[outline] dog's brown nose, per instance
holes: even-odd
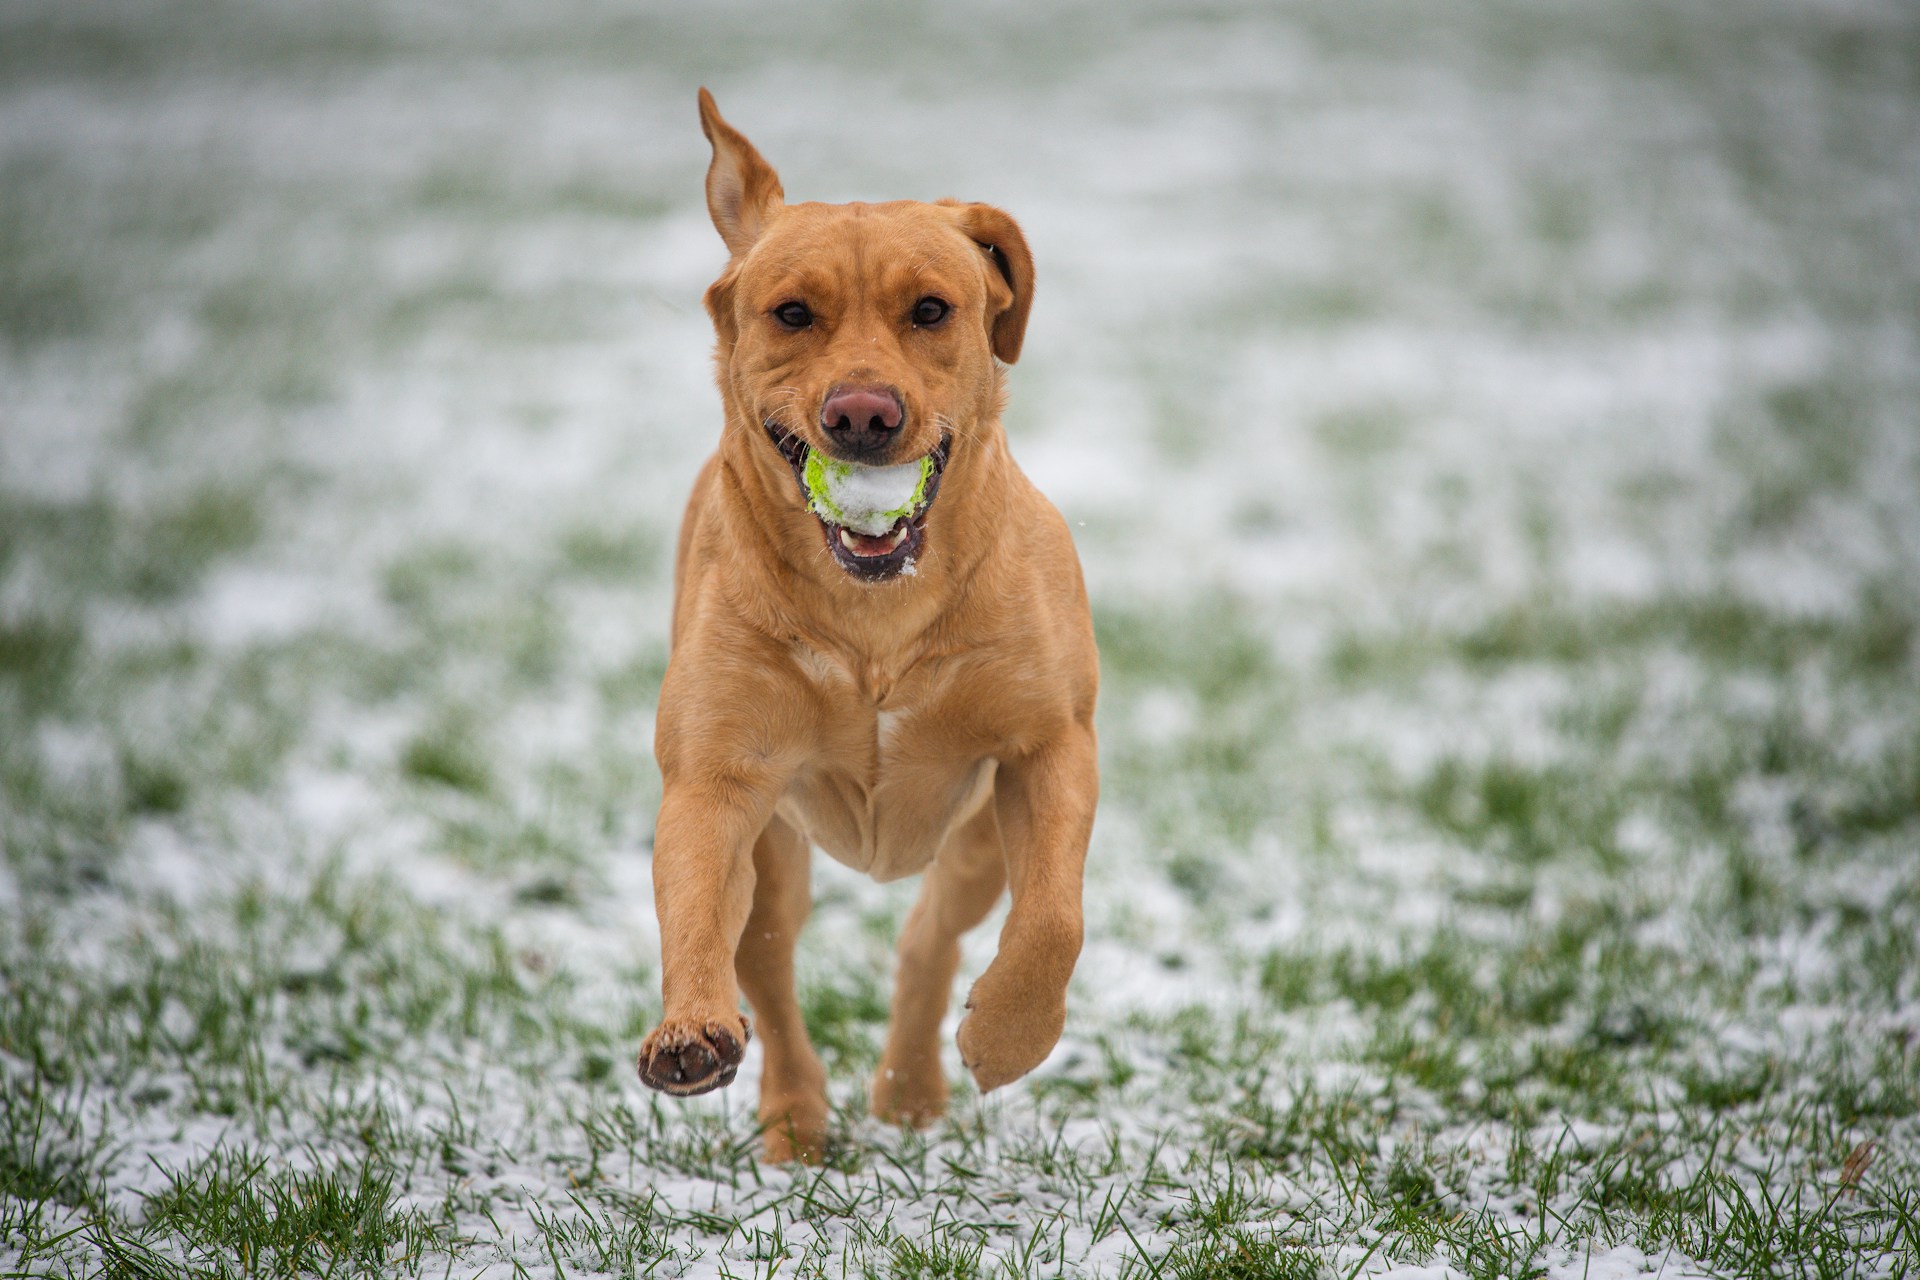
[[[867,454],[879,452],[892,444],[903,422],[904,412],[897,393],[885,386],[841,386],[831,390],[821,408],[821,423],[831,442],[850,453]]]

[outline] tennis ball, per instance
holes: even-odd
[[[884,535],[902,518],[910,517],[920,506],[934,468],[931,454],[909,463],[887,467],[871,467],[830,458],[810,449],[802,471],[810,508],[825,521],[870,536]]]

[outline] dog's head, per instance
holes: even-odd
[[[865,467],[896,466],[931,456],[934,468],[914,507],[883,534],[864,534],[816,516],[839,567],[864,581],[884,581],[909,571],[926,543],[926,522],[948,464],[1000,410],[1000,362],[1013,363],[1019,354],[1032,296],[1032,259],[1018,225],[997,207],[952,201],[787,205],[779,177],[744,136],[727,124],[704,88],[699,95],[702,126],[714,152],[705,187],[710,214],[732,256],[704,298],[718,336],[719,380],[731,414],[759,428],[752,466],[779,475],[773,490],[806,507],[804,469],[809,451]]]

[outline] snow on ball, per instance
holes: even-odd
[[[811,509],[825,521],[872,537],[887,533],[898,521],[913,514],[922,502],[933,468],[932,454],[899,466],[870,467],[826,457],[817,450],[810,450],[802,471]]]

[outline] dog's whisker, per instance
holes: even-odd
[[[953,438],[954,444],[970,444],[978,440],[981,434],[976,428],[969,426],[964,427],[956,420],[949,415],[939,414],[935,416],[935,423]]]

